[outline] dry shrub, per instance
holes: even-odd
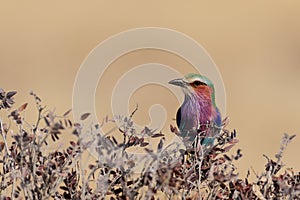
[[[142,131],[137,131],[132,120],[132,116],[137,109],[128,117],[117,116],[111,120],[107,118],[100,124],[91,125],[91,127],[83,127],[83,122],[89,117],[89,113],[82,114],[80,122],[74,123],[69,116],[70,111],[60,115],[45,109],[39,97],[32,92],[38,112],[38,119],[33,125],[24,119],[23,112],[26,108],[26,103],[14,109],[14,96],[16,92],[6,92],[0,88],[0,109],[7,117],[0,120],[0,131],[2,138],[0,142],[0,160],[1,164],[0,175],[0,189],[1,199],[300,199],[300,173],[287,168],[282,169],[282,155],[287,145],[295,136],[284,134],[279,152],[275,156],[274,160],[267,157],[267,163],[262,174],[256,175],[257,179],[253,182],[248,182],[248,177],[240,178],[236,172],[236,168],[233,162],[242,156],[240,148],[234,154],[229,154],[232,147],[238,143],[235,130],[231,132],[225,129],[227,121],[224,120],[220,133],[216,136],[214,145],[208,146],[201,146],[201,135],[196,138],[192,146],[186,145],[187,148],[182,148],[176,143],[165,145],[164,134],[145,127]],[[73,133],[75,140],[68,143],[66,147],[51,151],[44,151],[50,143],[55,143],[60,140],[61,135]],[[120,125],[110,131],[115,134],[101,134],[100,129],[106,124],[116,122]],[[85,154],[92,149],[96,154],[96,160],[86,165],[83,160]],[[129,151],[132,147],[138,148],[146,153],[139,157]],[[158,145],[154,148],[149,145],[154,138],[160,138]],[[135,167],[140,163],[144,163],[140,173],[136,173]],[[171,133],[180,134],[176,128],[171,125]],[[118,141],[113,135],[120,134],[123,139]],[[17,126],[15,131],[11,126],[12,122]]]

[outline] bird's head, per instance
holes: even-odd
[[[193,96],[191,95],[196,95],[201,96],[205,98],[210,98],[212,101],[213,105],[215,105],[215,99],[214,86],[212,82],[206,77],[202,75],[193,73],[189,73],[182,78],[180,78],[169,81],[169,84],[175,85],[181,87],[186,97]]]

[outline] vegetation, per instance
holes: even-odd
[[[69,117],[70,111],[58,116],[55,112],[46,109],[42,104],[41,100],[36,94],[31,93],[36,103],[38,118],[34,124],[27,122],[23,114],[28,104],[15,107],[14,97],[17,92],[6,92],[0,88],[0,111],[4,118],[0,119],[0,181],[0,191],[1,199],[157,199],[300,199],[300,173],[287,168],[283,168],[282,157],[284,151],[289,142],[295,137],[284,134],[279,152],[275,156],[275,160],[265,156],[267,161],[264,172],[256,176],[256,180],[252,182],[248,181],[249,172],[246,178],[239,177],[234,161],[239,159],[242,155],[240,150],[231,154],[230,151],[238,142],[235,130],[231,132],[225,129],[227,121],[224,120],[222,129],[213,146],[204,148],[200,144],[194,148],[182,148],[176,143],[164,145],[165,138],[163,133],[152,130],[146,127],[140,131],[136,130],[132,118],[137,109],[128,117],[118,116],[111,120],[105,119],[102,124],[96,124],[86,128],[83,123],[89,116],[88,112],[82,115],[80,122],[75,122]],[[49,144],[59,142],[62,134],[72,134],[75,139],[65,143],[65,146],[49,152],[45,150]],[[104,125],[120,123],[111,133],[103,135],[100,130]],[[87,165],[83,160],[89,151],[96,151],[96,159]],[[129,151],[134,147],[146,153],[139,157]],[[155,148],[151,147],[151,140],[159,139],[159,143]],[[136,173],[136,168],[140,163],[144,163],[140,173]],[[180,134],[175,127],[171,126],[171,133]],[[117,139],[116,135],[122,136],[121,140]],[[86,138],[87,133],[90,137]]]

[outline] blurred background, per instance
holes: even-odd
[[[27,120],[33,122],[37,118],[33,98],[28,94],[32,90],[37,93],[49,108],[55,108],[58,113],[63,113],[72,107],[72,91],[77,72],[82,62],[93,48],[101,42],[113,35],[126,30],[140,27],[153,26],[173,29],[192,37],[206,49],[218,67],[224,81],[227,97],[227,114],[230,118],[229,129],[237,129],[239,141],[237,148],[242,149],[243,156],[236,164],[243,176],[251,166],[257,173],[262,172],[266,161],[262,155],[266,154],[273,159],[278,150],[283,133],[296,134],[298,135],[288,147],[283,161],[288,166],[300,171],[299,147],[300,143],[300,14],[300,1],[254,1],[244,2],[232,1],[206,2],[192,1],[188,3],[169,1],[102,1],[91,1],[85,2],[69,0],[67,1],[44,1],[2,2],[0,8],[0,86],[7,91],[12,90],[18,91],[17,104],[29,103],[26,113]],[[140,50],[125,55],[113,62],[99,82],[96,97],[96,103],[98,119],[111,115],[110,103],[111,91],[119,77],[134,66],[151,62],[161,63],[170,66],[184,74],[194,70],[187,62],[173,54],[157,50]],[[173,119],[179,104],[174,95],[165,88],[150,85],[143,87],[136,91],[130,100],[130,109],[134,110],[134,104],[139,103],[139,110],[134,117],[138,124],[149,124],[148,109],[152,104],[162,104],[167,112],[167,122],[163,132],[169,135],[169,124],[175,124]]]

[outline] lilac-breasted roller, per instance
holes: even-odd
[[[182,137],[184,138],[188,137],[188,141],[194,141],[195,137],[200,134],[202,139],[201,144],[204,145],[212,145],[214,141],[214,136],[220,132],[220,128],[222,124],[221,115],[216,105],[215,100],[215,92],[213,83],[206,77],[202,75],[193,73],[189,73],[183,78],[176,79],[169,81],[169,83],[181,87],[185,95],[183,104],[181,106],[178,110],[176,116],[176,121]],[[208,128],[213,126],[215,128]]]

